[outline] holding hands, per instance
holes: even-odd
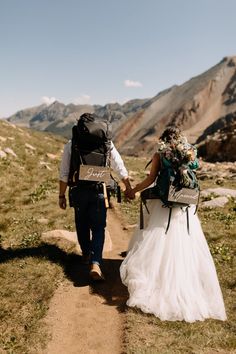
[[[131,189],[126,189],[124,193],[126,198],[129,200],[131,200],[135,199],[135,193],[133,188],[129,188]]]

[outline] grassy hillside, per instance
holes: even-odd
[[[213,320],[209,320],[193,323],[161,321],[154,316],[145,314],[138,310],[132,309],[127,309],[126,324],[124,335],[125,352],[139,354],[154,354],[158,353],[163,354],[184,353],[195,354],[236,353],[236,343],[235,339],[236,329],[236,316],[235,311],[236,285],[235,276],[236,272],[235,261],[236,240],[235,235],[236,207],[235,200],[231,199],[227,205],[223,208],[209,209],[200,209],[198,213],[212,254],[214,259],[218,275],[224,298],[228,320],[224,322]],[[143,170],[148,160],[137,158],[129,158],[125,158],[127,167],[133,171],[134,183],[141,180],[144,176]],[[122,210],[128,223],[133,223],[137,222],[139,209],[139,203],[137,199],[134,203],[121,205]],[[207,179],[201,182],[201,189],[212,187],[220,187],[212,180]],[[223,183],[223,187],[236,189],[236,182],[226,178]]]
[[[0,295],[0,347],[3,353],[29,353],[40,352],[48,338],[41,321],[47,310],[48,302],[59,282],[63,279],[65,266],[69,257],[56,248],[42,244],[40,236],[43,231],[58,228],[71,229],[73,226],[72,213],[61,211],[58,206],[58,173],[59,161],[64,142],[62,138],[58,138],[48,134],[28,130],[12,126],[5,122],[0,121],[0,151],[7,151],[12,150],[16,156],[9,153],[4,157],[0,159],[0,171],[1,191],[0,214],[0,276],[1,280]]]
[[[0,205],[0,277],[1,281],[0,294],[0,352],[10,354],[42,353],[42,349],[49,338],[43,319],[47,311],[49,301],[57,287],[67,274],[73,257],[64,253],[55,247],[43,244],[40,237],[41,233],[53,229],[61,229],[74,230],[73,214],[71,210],[64,212],[58,208],[58,170],[61,153],[64,143],[64,139],[52,135],[15,127],[0,120],[0,155],[7,151],[6,156],[0,159],[1,200]],[[199,213],[207,239],[215,261],[227,309],[228,321],[224,323],[210,320],[193,324],[161,322],[153,316],[145,315],[138,311],[127,309],[124,336],[125,353],[232,353],[236,350],[235,343],[235,316],[234,312],[235,286],[235,264],[233,260],[235,245],[234,231],[235,223],[235,205],[233,199],[223,209],[201,210]],[[135,180],[139,180],[145,176],[143,169],[147,161],[142,158],[125,158],[126,164]],[[138,212],[138,200],[129,204],[122,203],[121,207],[129,225],[136,223]],[[236,183],[225,179],[225,186],[236,187]],[[205,180],[202,184],[202,188],[212,185],[213,181]]]

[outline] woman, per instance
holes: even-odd
[[[128,288],[129,293],[128,306],[140,308],[143,312],[153,314],[162,320],[167,320],[171,321],[182,320],[189,322],[211,318],[222,320],[227,320],[222,295],[213,261],[198,218],[195,213],[195,207],[191,206],[189,212],[189,234],[186,225],[186,213],[179,207],[173,208],[170,225],[166,234],[169,210],[162,207],[163,203],[158,199],[148,201],[148,208],[150,213],[148,222],[143,230],[137,229],[131,240],[128,253],[121,266],[120,271],[122,281]],[[194,169],[198,165],[193,147],[181,135],[177,128],[168,127],[161,137],[157,153],[153,155],[150,173],[144,180],[133,188],[131,196],[151,185],[156,179],[163,166],[163,161],[175,163],[178,156],[172,152],[178,147],[182,155],[185,148],[185,157],[189,159],[189,163]]]

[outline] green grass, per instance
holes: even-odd
[[[200,209],[198,212],[207,241],[216,265],[217,272],[223,294],[228,319],[224,322],[213,320],[207,320],[203,322],[197,322],[193,323],[161,321],[153,315],[148,315],[143,313],[137,309],[127,309],[126,316],[126,323],[124,335],[124,350],[126,353],[143,354],[151,354],[162,353],[160,354],[187,353],[236,353],[236,316],[235,311],[236,285],[235,276],[236,272],[235,265],[235,256],[236,242],[235,235],[236,213],[235,214],[236,207],[235,200],[231,199],[224,208],[208,209]],[[131,204],[122,204],[120,208],[127,222],[137,223],[139,211],[139,201],[137,200]],[[129,158],[125,158],[127,167],[137,172],[133,184],[139,181],[143,178],[143,169],[147,161]],[[212,187],[220,187],[212,180],[205,180],[201,182],[201,189]],[[236,181],[224,179],[223,187],[236,189]]]
[[[42,232],[54,229],[61,229],[74,230],[73,214],[70,209],[66,212],[59,209],[58,202],[57,182],[60,157],[64,142],[62,138],[51,135],[24,129],[13,128],[0,120],[0,136],[15,138],[1,143],[1,148],[10,147],[16,152],[18,158],[10,157],[0,160],[1,197],[0,204],[0,276],[1,280],[0,293],[0,352],[8,354],[23,354],[41,353],[49,338],[43,320],[48,309],[49,301],[59,284],[64,278],[64,268],[67,256],[55,247],[44,245],[40,236]],[[161,322],[153,316],[143,314],[139,311],[127,310],[124,337],[125,352],[132,353],[232,353],[235,349],[235,320],[234,309],[235,287],[236,283],[233,277],[235,270],[234,256],[235,248],[234,230],[235,226],[235,205],[232,199],[224,209],[214,209],[200,210],[199,214],[212,253],[215,261],[225,301],[229,321],[223,323],[211,320],[195,324]],[[124,158],[129,170],[133,171],[134,184],[145,176],[144,167],[149,160],[142,158]],[[132,203],[122,203],[120,207],[128,225],[137,223],[139,200]],[[215,182],[206,180],[202,182],[202,189],[211,186]],[[25,142],[36,148],[35,152],[25,148]],[[225,186],[236,188],[236,184],[226,180]],[[51,170],[40,165],[40,161],[48,162]],[[57,158],[52,160],[48,157],[47,153],[56,154]],[[48,223],[42,223],[40,219],[46,219]]]
[[[0,293],[0,352],[11,354],[41,353],[49,338],[43,319],[47,311],[49,301],[58,285],[64,277],[64,268],[63,259],[65,255],[54,247],[44,245],[41,240],[42,232],[57,228],[74,228],[73,217],[71,211],[65,212],[58,208],[58,170],[61,153],[64,143],[63,139],[51,135],[24,129],[13,128],[0,120],[0,135],[5,137],[12,136],[14,140],[9,139],[5,142],[1,142],[1,148],[10,147],[17,154],[17,158],[9,156],[5,159],[0,159],[1,199],[0,204],[0,276],[1,280]],[[25,148],[25,143],[28,143],[36,148],[35,152]],[[57,154],[57,159],[50,159],[46,153]],[[50,170],[41,165],[40,161],[48,162]],[[48,220],[45,224],[41,222],[41,218]]]

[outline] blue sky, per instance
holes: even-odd
[[[201,73],[217,63],[225,56],[236,55],[236,27],[235,22],[236,0],[85,0],[0,0],[0,43],[1,47],[0,62],[0,117],[5,117],[21,109],[52,101],[56,99],[64,103],[80,103],[103,104],[113,102],[123,103],[129,99],[152,97],[162,90],[176,84],[181,84],[192,77]]]

